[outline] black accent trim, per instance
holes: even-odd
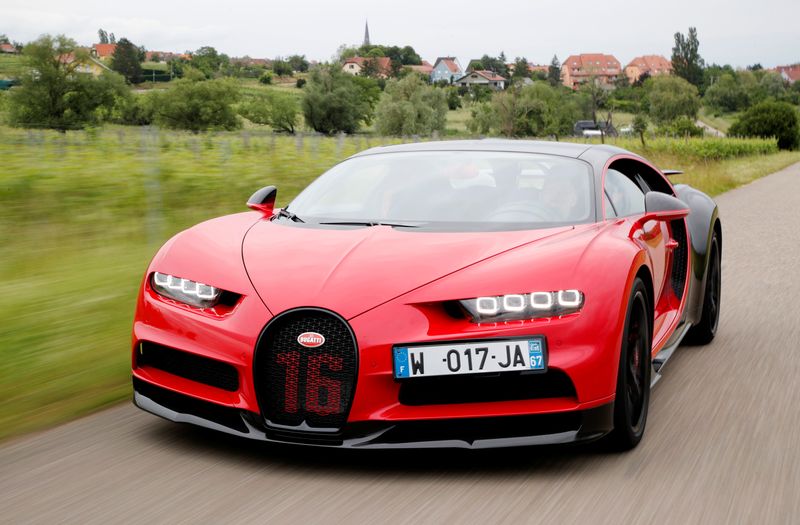
[[[561,370],[551,368],[544,373],[506,372],[492,374],[421,377],[401,381],[399,400],[401,404],[409,406],[421,406],[426,405],[472,403],[551,398],[577,398],[575,387],[567,375]]]
[[[136,352],[136,365],[140,367],[149,366],[177,376],[224,390],[234,392],[239,389],[239,375],[237,369],[232,365],[228,363],[196,354],[183,351],[147,341],[141,341]]]
[[[167,390],[133,377],[134,403],[142,409],[172,421],[192,424],[255,440],[290,444],[347,448],[467,448],[471,449],[554,444],[591,441],[600,438],[613,429],[613,402],[586,410],[546,414],[477,418],[457,418],[444,420],[399,422],[373,421],[349,423],[336,434],[323,434],[266,428],[258,414],[209,402]]]

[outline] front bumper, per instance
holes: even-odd
[[[266,428],[259,414],[233,407],[216,404],[168,390],[133,377],[134,404],[144,410],[174,422],[187,423],[250,439],[278,443],[358,449],[426,448],[454,448],[477,449],[572,443],[596,440],[613,429],[613,402],[588,409],[547,414],[407,421],[368,421],[348,423],[341,431],[334,433],[296,432]]]

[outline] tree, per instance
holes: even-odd
[[[633,132],[639,136],[643,147],[646,147],[645,138],[644,136],[647,130],[648,125],[647,116],[643,113],[640,112],[635,115],[632,124]]]
[[[471,121],[467,124],[471,131],[485,134],[493,129],[503,135],[510,137],[533,136],[555,136],[557,140],[571,131],[575,121],[579,115],[579,110],[571,96],[563,94],[561,90],[551,87],[547,82],[535,82],[531,85],[525,86],[515,85],[503,92],[495,94],[490,104],[480,104],[473,108]]]
[[[309,67],[309,63],[305,56],[306,55],[295,55],[288,56],[287,61],[291,67],[293,71],[302,72],[308,71]]]
[[[116,44],[117,42],[116,38],[114,34],[115,33],[110,33],[109,38],[109,43],[112,44]]]
[[[204,46],[195,51],[191,57],[190,64],[204,74],[206,78],[212,78],[218,75],[223,66],[227,66],[230,61],[228,56],[223,54],[218,53],[216,49],[210,46]]]
[[[353,133],[359,129],[362,123],[370,123],[377,100],[380,96],[380,89],[374,80],[364,77],[357,77],[344,73],[335,65],[314,69],[304,90],[304,97],[301,104],[306,124],[317,132],[331,134],[340,132]]]
[[[274,130],[294,134],[296,127],[299,110],[296,97],[286,93],[271,92],[264,94],[260,94],[252,98],[240,107],[239,113],[252,122],[259,124],[270,125]]]
[[[715,84],[708,87],[703,98],[704,102],[710,108],[722,112],[733,112],[741,110],[748,106],[748,95],[739,83],[734,75],[728,74],[723,74]]]
[[[747,110],[729,129],[729,136],[776,138],[780,149],[797,149],[800,145],[800,126],[797,111],[790,103],[767,101],[756,105]]]
[[[444,91],[425,84],[417,75],[409,75],[399,80],[392,79],[387,84],[384,95],[378,104],[376,110],[376,127],[379,134],[384,135],[429,135],[435,131],[440,132],[444,130],[448,108]]]
[[[585,95],[586,99],[589,103],[589,109],[593,122],[597,123],[597,110],[605,107],[605,104],[609,94],[596,77],[591,76],[588,80],[579,87],[579,92]]]
[[[696,87],[679,76],[662,76],[650,78],[645,86],[648,91],[649,113],[651,118],[659,125],[667,123],[683,115],[695,119],[700,106],[699,94]]]
[[[24,47],[23,58],[27,71],[21,76],[21,86],[11,91],[9,98],[9,119],[11,124],[20,127],[49,128],[61,130],[74,129],[101,122],[114,106],[117,99],[129,93],[121,76],[111,73],[105,73],[96,79],[91,75],[78,72],[78,67],[88,59],[88,54],[76,47],[76,42],[62,35],[54,37],[46,35]]]
[[[220,79],[198,82],[183,79],[174,82],[172,89],[148,93],[154,112],[155,123],[165,127],[188,130],[196,133],[202,131],[217,129],[229,130],[238,129],[241,125],[233,105],[240,99],[240,93],[231,79]]]
[[[111,69],[121,74],[130,83],[136,84],[142,82],[142,71],[139,56],[139,49],[131,42],[126,38],[122,38],[118,43],[113,54],[111,62]]]
[[[101,28],[98,31],[99,44],[108,44],[109,40],[107,32]]]
[[[559,61],[556,55],[554,55],[548,68],[547,79],[551,85],[551,86],[555,86],[561,83],[561,66]]]
[[[0,44],[9,44],[10,42],[10,41],[6,34],[0,34]]]
[[[275,75],[280,76],[292,76],[293,72],[293,69],[290,63],[280,58],[276,58],[272,64],[272,69]]]
[[[672,59],[673,73],[678,76],[684,79],[699,89],[703,83],[703,72],[704,62],[702,58],[699,54],[699,43],[696,28],[690,26],[688,36],[684,36],[681,32],[676,32],[674,36],[675,44],[672,51]]]
[[[514,66],[512,75],[512,79],[530,78],[530,71],[528,62],[527,58],[523,57],[518,57],[515,59]]]

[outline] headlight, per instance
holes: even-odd
[[[223,292],[221,289],[202,283],[157,272],[153,272],[151,280],[152,288],[159,294],[168,298],[200,308],[210,308],[217,304]]]
[[[529,319],[564,315],[577,312],[581,309],[584,303],[584,294],[578,290],[562,290],[550,292],[536,292],[524,294],[512,294],[500,296],[481,297],[459,301],[462,306],[470,315],[473,322],[479,323]]]

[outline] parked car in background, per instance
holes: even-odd
[[[577,137],[598,137],[604,134],[608,136],[617,136],[617,132],[613,125],[605,121],[579,120],[574,124],[574,135]]]

